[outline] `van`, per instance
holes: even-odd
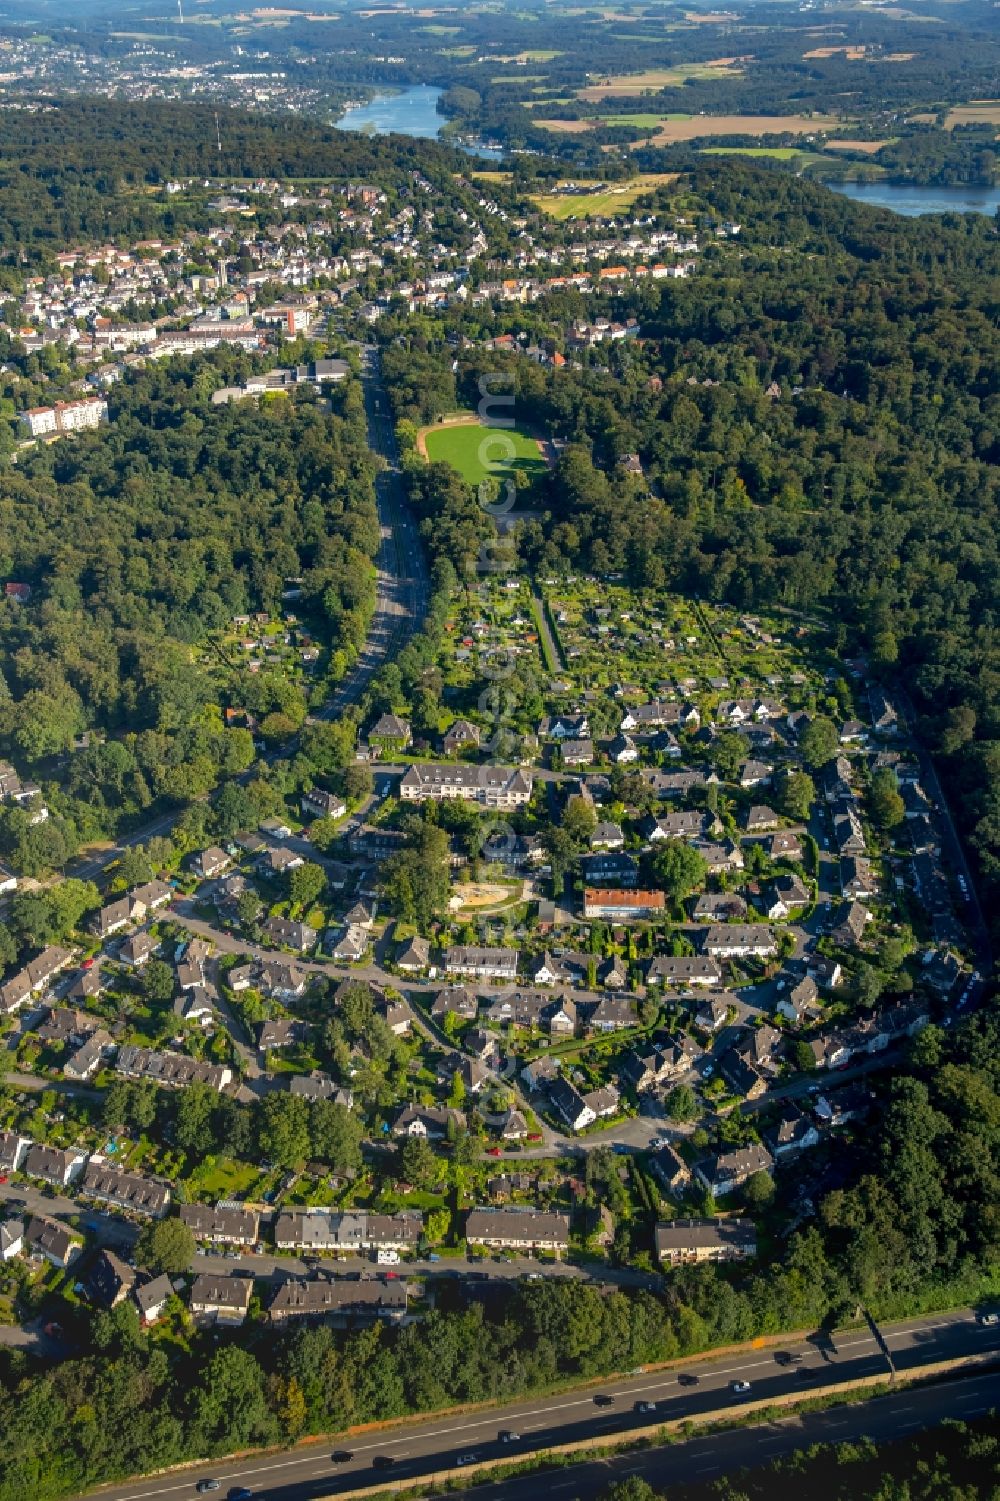
[[[376,1256],[377,1264],[382,1265],[398,1265],[400,1261],[399,1253],[394,1249],[379,1249]]]

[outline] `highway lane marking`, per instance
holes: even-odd
[[[464,1423],[444,1429],[420,1433],[413,1432],[394,1438],[387,1438],[378,1443],[359,1446],[352,1452],[361,1453],[395,1446],[400,1443],[448,1436],[453,1433],[466,1433],[504,1420],[514,1422],[520,1415],[516,1413],[496,1413],[476,1423]],[[286,1459],[276,1464],[221,1477],[229,1482],[317,1461],[313,1454],[295,1459]],[[529,1411],[525,1417],[540,1417],[578,1407],[593,1406],[593,1397],[588,1397]],[[193,1482],[187,1481],[182,1485],[167,1487],[159,1490],[139,1492],[116,1501],[150,1501],[154,1498],[187,1489]],[[768,1360],[759,1359],[749,1364],[705,1372],[713,1377],[721,1377],[772,1365]],[[625,1398],[647,1391],[661,1390],[666,1386],[677,1384],[676,1377],[671,1375],[660,1381],[641,1387],[634,1387],[622,1392]],[[915,1325],[910,1332],[957,1326],[965,1323],[965,1319],[955,1319],[931,1326]],[[846,1350],[874,1342],[872,1335],[845,1343],[839,1349]],[[832,1417],[828,1419],[831,1426],[841,1426],[849,1419]],[[619,1413],[607,1415],[616,1418]],[[902,1335],[906,1330],[896,1331]]]

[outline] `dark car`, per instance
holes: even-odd
[[[339,1450],[334,1452],[331,1456],[332,1462],[339,1464],[348,1463],[352,1461],[354,1457],[352,1451]]]
[[[677,1378],[678,1385],[684,1387],[693,1387],[700,1384],[700,1377],[692,1373],[680,1373]]]
[[[595,1405],[599,1407],[604,1408],[614,1405],[615,1398],[607,1394],[599,1394],[594,1396],[593,1400]]]
[[[372,1467],[377,1470],[384,1470],[394,1466],[396,1462],[395,1456],[387,1455],[377,1455],[373,1458]]]
[[[800,1352],[778,1351],[774,1355],[774,1360],[779,1366],[788,1367],[800,1364],[803,1358]]]
[[[252,1490],[246,1487],[240,1487],[229,1492],[228,1501],[252,1501],[253,1495]]]

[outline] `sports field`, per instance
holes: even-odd
[[[433,426],[422,431],[417,444],[432,462],[446,462],[458,471],[470,484],[477,485],[487,477],[500,481],[518,471],[526,473],[532,481],[545,473],[546,464],[537,440],[516,428],[486,428],[475,420],[458,424]]]

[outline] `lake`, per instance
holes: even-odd
[[[373,129],[377,134],[396,133],[424,139],[437,138],[446,120],[437,111],[436,106],[443,90],[429,85],[413,85],[393,94],[377,95],[366,104],[348,110],[337,122],[339,128],[349,130]],[[502,151],[482,146],[471,146],[452,141],[455,146],[469,154],[496,161],[502,159]]]
[[[914,216],[952,212],[975,212],[987,215],[994,215],[1000,207],[1000,187],[960,186],[949,187],[921,186],[894,183],[828,182],[827,187],[856,201],[883,207],[905,216]]]

